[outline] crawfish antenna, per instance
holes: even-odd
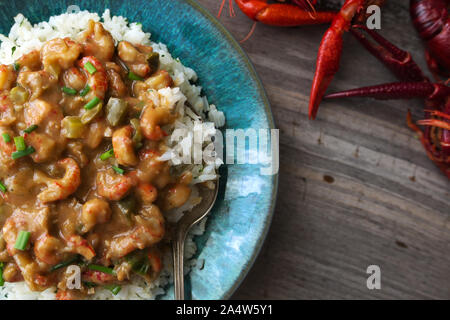
[[[221,14],[225,4],[226,0],[222,0],[221,7],[220,5],[219,11],[217,15],[217,18],[220,18]]]
[[[255,21],[252,26],[250,31],[249,32],[243,39],[238,42],[243,43],[249,39],[252,35],[253,34],[256,27],[256,21]],[[229,0],[229,14],[232,18],[236,16],[233,5],[233,0]],[[222,0],[219,10],[218,15],[217,13],[217,18],[220,18],[226,2],[226,0]],[[305,0],[308,1],[309,4],[309,0]],[[315,1],[317,0],[312,0]],[[304,0],[300,0],[302,1]]]
[[[234,17],[236,16],[233,5],[232,0],[229,0],[229,11],[230,17]]]
[[[257,22],[255,21],[252,26],[250,31],[249,32],[246,37],[245,37],[241,40],[238,42],[243,43],[249,39],[252,35],[253,34],[257,24]]]
[[[234,17],[236,15],[234,9],[232,1],[233,0],[229,0],[229,13],[230,17]],[[222,0],[222,2],[220,6],[219,11],[217,15],[217,18],[220,18],[221,15],[225,5],[226,1],[227,0]]]
[[[292,2],[301,8],[307,11],[308,11],[309,16],[313,19],[316,19],[317,15],[317,12],[314,6],[317,2],[317,0],[293,0]]]

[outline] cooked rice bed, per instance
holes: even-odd
[[[173,59],[163,44],[156,44],[149,41],[149,34],[143,33],[140,25],[134,23],[128,24],[124,17],[110,17],[108,9],[103,15],[103,25],[113,36],[115,41],[127,40],[133,43],[151,44],[154,50],[160,54],[161,68],[168,71],[175,83],[174,87],[158,93],[154,98],[156,103],[163,101],[173,105],[180,114],[180,118],[169,128],[170,132],[178,128],[188,129],[192,133],[196,124],[200,124],[210,135],[214,135],[214,125],[203,121],[205,114],[219,126],[224,124],[224,116],[212,105],[208,105],[206,98],[200,96],[201,87],[189,84],[189,80],[195,80],[196,76],[193,70],[185,67],[177,60]],[[3,63],[9,63],[24,54],[36,49],[40,49],[45,41],[59,37],[69,37],[75,40],[82,31],[86,29],[89,19],[100,21],[98,15],[85,12],[75,14],[65,14],[60,16],[52,17],[48,23],[42,23],[33,27],[29,23],[23,16],[19,15],[15,18],[16,22],[11,31],[9,38],[2,37],[2,45],[0,51],[0,56]],[[114,297],[109,291],[100,289],[90,298],[112,298],[117,299],[138,298],[149,299],[162,292],[161,285],[165,285],[170,279],[170,263],[165,256],[164,269],[160,277],[149,286],[136,279],[130,284],[122,288],[121,292]],[[8,283],[1,290],[0,296],[11,299],[28,297],[49,299],[54,297],[54,289],[49,289],[41,293],[27,292],[22,283]],[[195,173],[194,183],[215,179],[216,175],[215,169],[221,163],[218,162],[206,165],[181,165],[180,170],[188,169]],[[176,221],[180,216],[180,212],[190,209],[199,200],[195,189],[186,205],[177,212],[173,212],[166,218],[170,221]],[[171,163],[170,155],[190,141],[171,141],[170,136],[166,138],[167,144],[170,148],[164,156]],[[188,259],[195,252],[191,237],[187,242]],[[188,110],[184,104],[187,100],[198,115]],[[13,57],[9,56],[12,47],[16,47]]]

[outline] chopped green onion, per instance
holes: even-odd
[[[24,132],[29,134],[30,133],[38,128],[38,126],[36,125],[31,125],[31,126],[25,129]]]
[[[111,97],[108,101],[105,112],[106,112],[106,119],[108,123],[112,126],[116,126],[120,124],[125,119],[128,108],[128,105],[126,101],[122,99]]]
[[[89,85],[87,83],[86,85],[80,92],[80,96],[84,97],[90,90],[91,89]]]
[[[159,65],[159,57],[160,59],[159,53],[155,52],[153,52],[148,56],[147,61],[148,63],[151,68],[151,72],[155,72],[158,69]]]
[[[28,242],[30,238],[31,233],[27,231],[21,230],[16,240],[14,248],[22,251],[27,247]]]
[[[91,265],[87,265],[88,269],[101,272],[112,275],[115,275],[115,271],[111,268],[109,268],[104,266],[92,264]]]
[[[7,133],[3,133],[2,136],[5,143],[7,143],[11,141],[11,138],[9,134]]]
[[[144,79],[131,71],[128,74],[128,78],[131,80],[137,80],[141,81]]]
[[[102,154],[101,153],[100,159],[103,161],[108,160],[106,159],[110,158],[114,156],[114,151],[115,150],[111,149],[107,151]]]
[[[82,123],[82,124],[86,125],[87,124],[93,120],[98,116],[100,115],[103,108],[103,102],[99,103],[95,106],[95,107],[85,111],[83,115],[82,115],[80,119]]]
[[[84,107],[87,111],[88,110],[94,108],[101,100],[97,97],[95,97],[87,103]]]
[[[26,146],[24,138],[21,136],[17,136],[13,138],[16,146],[17,151],[22,151],[26,149]]]
[[[19,71],[20,69],[20,64],[16,62],[13,64],[13,67],[15,71]]]
[[[70,95],[76,95],[77,93],[78,92],[74,89],[69,87],[64,86],[63,88],[62,86],[62,91],[67,94]]]
[[[95,73],[97,70],[91,62],[88,62],[84,64],[84,67],[91,75]]]
[[[113,295],[117,295],[121,290],[121,286],[120,285],[116,285],[112,284],[113,285],[109,285],[103,286],[107,289],[111,291]]]
[[[11,57],[13,55],[16,50],[16,46],[13,46],[11,49]]]
[[[133,142],[135,147],[138,148],[138,147],[141,143],[142,139],[143,139],[141,131],[140,123],[139,119],[134,118],[130,120],[130,123],[134,130],[134,133],[132,139]]]
[[[93,288],[97,286],[97,284],[93,282],[84,281],[83,284],[84,285],[88,288],[88,289]]]
[[[129,218],[131,218],[131,214],[135,214],[137,210],[136,209],[137,205],[135,197],[134,197],[131,195],[117,202],[118,207],[123,215]]]
[[[0,262],[0,287],[3,286],[5,281],[4,280],[3,275],[3,271],[4,263],[2,262]]]
[[[124,170],[116,166],[112,166],[113,170],[117,173],[120,174],[124,174]]]
[[[50,272],[52,272],[59,269],[70,265],[74,263],[78,260],[78,256],[75,257],[69,260],[55,265],[51,267]]]
[[[27,101],[29,97],[29,92],[28,94],[27,90],[22,87],[18,86],[17,86],[13,88],[12,88],[9,94],[9,98],[11,99],[13,103],[18,105],[22,105]]]
[[[149,258],[148,257],[143,250],[137,250],[129,254],[125,257],[128,263],[130,263],[132,270],[137,273],[142,275],[146,275],[148,272],[150,268]]]
[[[65,116],[61,123],[62,131],[62,135],[70,139],[75,139],[80,138],[83,134],[85,127],[80,118],[75,116]]]
[[[12,159],[14,159],[14,160],[22,157],[27,156],[35,152],[35,149],[31,146],[30,146],[25,149],[26,150],[21,151],[17,151],[12,153]]]
[[[4,194],[7,190],[7,188],[1,181],[0,183],[0,189]]]
[[[150,265],[148,264],[142,264],[139,269],[136,270],[137,273],[142,275],[146,275],[147,274],[150,267]]]
[[[136,113],[135,117],[139,119],[140,119],[143,112],[145,106],[145,102],[143,101],[139,101],[134,107],[135,111],[136,109]]]

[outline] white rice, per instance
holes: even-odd
[[[156,106],[167,105],[174,108],[182,115],[171,128],[163,128],[170,133],[166,140],[169,149],[161,156],[161,160],[167,160],[180,171],[190,169],[194,175],[194,184],[218,178],[216,169],[222,164],[221,159],[214,159],[205,165],[203,163],[187,165],[180,162],[182,149],[191,151],[190,160],[194,160],[195,147],[205,150],[211,143],[205,142],[196,143],[191,138],[199,134],[205,138],[209,138],[216,133],[216,128],[222,127],[225,123],[225,115],[212,104],[209,104],[207,98],[201,95],[201,87],[190,83],[197,81],[197,76],[194,70],[183,65],[179,59],[174,59],[168,51],[166,45],[159,43],[155,43],[150,40],[150,33],[145,33],[139,23],[129,23],[126,18],[119,16],[111,16],[109,8],[100,16],[96,13],[85,11],[63,14],[51,17],[48,22],[42,22],[33,26],[23,14],[18,14],[8,36],[0,35],[0,64],[11,64],[21,56],[33,50],[39,50],[46,41],[56,38],[70,37],[74,39],[87,28],[88,20],[101,21],[106,29],[111,33],[116,42],[126,40],[132,43],[151,45],[155,51],[160,54],[160,68],[167,70],[174,80],[175,86],[171,88],[165,88],[153,93],[152,99]],[[170,253],[163,258],[164,268],[159,278],[151,284],[147,284],[140,278],[134,278],[130,284],[123,285],[121,290],[115,297],[108,289],[96,288],[95,294],[88,297],[92,299],[153,299],[158,295],[164,294],[164,286],[172,282],[172,263]],[[0,299],[55,299],[55,288],[50,288],[42,292],[32,292],[23,281],[17,283],[6,283],[0,289]],[[192,237],[204,233],[206,218],[194,228],[186,239],[185,252],[185,268],[186,274],[193,268],[202,266],[205,261],[196,261],[192,258],[197,250]],[[193,208],[201,199],[195,186],[187,203],[175,212],[166,213],[167,220],[173,222],[178,220],[183,213]],[[175,130],[182,130],[183,139],[175,139]],[[186,101],[191,107],[187,108]]]

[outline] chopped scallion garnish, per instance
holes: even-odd
[[[104,161],[114,156],[114,150],[112,149],[109,150],[100,155],[100,159],[103,161]]]
[[[86,85],[80,92],[80,96],[84,97],[90,90],[90,87],[87,83]]]
[[[24,138],[21,136],[17,136],[13,138],[16,146],[16,150],[19,151],[24,151],[26,148],[26,146]]]
[[[13,46],[11,49],[11,57],[13,55],[16,50],[16,46]]]
[[[0,189],[4,194],[7,190],[7,188],[1,181],[0,183]]]
[[[101,101],[98,97],[95,97],[87,103],[84,107],[86,110],[89,110],[93,108]]]
[[[25,149],[25,150],[13,152],[12,155],[12,159],[14,159],[14,160],[22,157],[27,156],[35,152],[35,149],[31,146],[30,146]]]
[[[28,242],[30,238],[31,233],[27,231],[21,230],[16,240],[14,248],[22,251],[26,249]]]
[[[117,295],[121,290],[121,286],[120,285],[116,285],[112,284],[113,285],[105,285],[104,287],[112,292],[113,295]]]
[[[62,86],[62,91],[67,94],[70,95],[76,95],[77,93],[78,92],[74,89],[69,87],[64,86],[63,88]]]
[[[124,170],[121,168],[116,166],[112,166],[112,168],[116,173],[120,174],[124,174]]]
[[[93,288],[97,286],[97,284],[93,282],[84,281],[83,284],[83,285],[87,287],[88,289]]]
[[[4,282],[3,273],[4,263],[2,262],[0,262],[0,287],[3,286],[5,281]]]
[[[9,143],[11,140],[11,138],[9,134],[7,133],[2,133],[2,136],[5,143]]]
[[[113,269],[111,268],[100,265],[91,264],[91,265],[86,266],[88,267],[88,269],[105,273],[112,275],[116,274],[115,273]]]
[[[55,265],[51,267],[50,271],[52,272],[59,269],[70,265],[74,263],[78,260],[78,257],[75,257],[69,260]]]
[[[84,65],[84,67],[91,75],[95,73],[97,70],[91,62],[86,62]]]
[[[24,132],[29,134],[30,133],[38,128],[38,126],[36,125],[31,125],[31,126],[25,129]]]
[[[143,78],[136,74],[131,71],[128,74],[128,78],[131,80],[137,80],[142,81],[143,79]]]
[[[13,64],[13,67],[15,71],[19,71],[20,69],[20,64],[16,62]]]

